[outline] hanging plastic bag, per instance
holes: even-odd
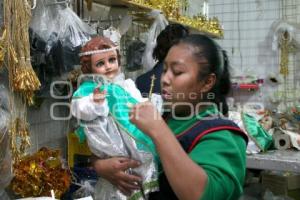
[[[33,15],[31,22],[30,28],[37,34],[45,41],[49,41],[49,43],[54,43],[58,40],[60,40],[63,46],[66,46],[75,48],[85,43],[90,40],[91,36],[96,34],[96,31],[92,29],[89,25],[85,23],[74,13],[72,9],[65,4],[50,4],[45,1],[39,1],[37,4],[37,8],[34,10]],[[51,46],[47,48],[51,49]]]
[[[96,31],[87,24],[82,21],[66,4],[56,4],[50,1],[41,0],[37,2],[37,6],[34,10],[30,26],[30,35],[32,64],[42,84],[41,90],[38,96],[49,96],[48,92],[52,81],[54,77],[56,78],[63,79],[67,77],[67,73],[74,70],[76,66],[80,65],[80,60],[78,54],[85,43],[90,40],[91,36],[96,34]]]
[[[45,42],[45,47],[44,52],[46,56],[46,63],[51,63],[55,69],[53,74],[59,76],[74,69],[74,66],[79,64],[79,60],[78,53],[80,52],[81,46],[90,40],[91,36],[96,34],[96,31],[91,28],[90,26],[85,23],[74,13],[72,9],[65,4],[50,4],[45,1],[39,1],[35,10],[34,10],[32,19],[30,27],[32,31],[36,35]],[[33,41],[36,38],[32,38]]]
[[[85,181],[84,181],[80,188],[74,192],[74,194],[72,196],[73,199],[78,199],[86,197],[93,196],[94,192],[94,188],[91,183],[87,180]]]
[[[8,124],[9,119],[8,102],[8,93],[4,85],[0,84],[0,178],[0,199],[7,199],[4,189],[8,186],[9,183],[12,178],[11,160],[11,156],[9,148]]]
[[[148,71],[152,69],[156,63],[152,56],[154,47],[156,46],[156,39],[159,34],[168,24],[168,22],[164,15],[158,10],[154,10],[149,13],[149,16],[155,18],[155,20],[150,28],[148,37],[147,41],[146,46],[142,60],[143,65],[146,71]]]
[[[64,9],[59,9],[58,12],[60,18],[59,21],[60,29],[61,29],[58,33],[58,37],[60,41],[61,41],[63,46],[66,46],[75,48],[82,45],[83,44],[90,40],[91,36],[96,34],[96,31],[91,28],[90,26],[85,23],[73,12],[71,8],[68,7]]]

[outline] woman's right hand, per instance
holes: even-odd
[[[139,162],[128,158],[120,157],[112,157],[114,158],[103,159],[99,159],[94,162],[93,166],[98,175],[107,180],[112,184],[116,186],[122,193],[128,196],[131,194],[133,190],[141,189],[140,188],[138,182],[142,182],[142,178],[136,175],[128,174],[126,171],[131,168],[135,168],[141,165],[140,164]]]

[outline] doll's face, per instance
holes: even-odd
[[[117,52],[116,50],[112,50],[114,51],[110,51],[97,54],[93,54],[91,57],[92,73],[103,75],[107,78],[110,79],[112,79],[118,75],[120,71]]]

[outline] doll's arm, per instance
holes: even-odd
[[[106,98],[102,103],[98,103],[94,101],[94,95],[93,93],[88,96],[76,99],[72,99],[71,106],[71,111],[72,115],[78,119],[89,121],[94,119],[100,116],[107,117],[109,112],[108,104]]]

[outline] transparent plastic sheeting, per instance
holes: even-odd
[[[3,200],[8,199],[8,198],[4,190],[8,185],[10,182],[12,177],[11,164],[11,157],[9,149],[8,130],[7,132],[9,116],[8,107],[8,93],[4,85],[0,84],[0,199]]]
[[[56,40],[60,40],[63,46],[66,46],[75,48],[85,43],[90,39],[91,35],[95,35],[97,33],[89,25],[85,23],[73,12],[71,8],[64,4],[50,4],[52,5],[47,4],[43,1],[37,1],[37,7],[34,9],[32,18],[30,28],[45,41],[51,40],[53,44]],[[49,42],[46,48],[51,49],[52,47]]]
[[[149,32],[148,38],[147,41],[146,46],[142,60],[143,65],[146,70],[147,71],[151,70],[154,66],[156,63],[152,56],[154,48],[155,48],[156,44],[156,39],[159,34],[168,24],[168,22],[164,15],[160,12],[162,11],[155,10],[149,13],[150,18],[151,17],[155,19],[155,20],[151,26]]]

